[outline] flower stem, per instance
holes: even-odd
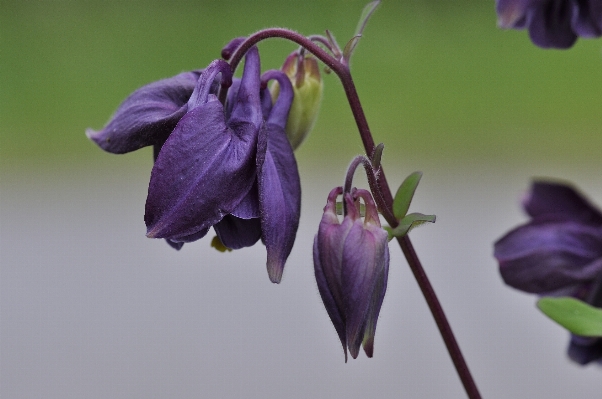
[[[262,40],[273,37],[284,38],[299,44],[323,62],[333,71],[337,74],[343,86],[361,138],[366,154],[373,154],[375,147],[374,141],[350,72],[348,63],[329,54],[311,40],[296,32],[287,29],[277,28],[269,28],[260,31],[248,37],[240,46],[233,55],[230,63],[233,72],[248,49]],[[438,327],[451,358],[467,394],[470,399],[480,399],[481,397],[440,303],[408,236],[396,238],[414,275]],[[385,176],[382,166],[377,183],[385,208],[390,211],[382,214],[393,229],[398,225],[398,221],[392,216],[393,197]],[[225,97],[225,93],[219,93]]]

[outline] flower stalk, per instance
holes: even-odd
[[[303,47],[321,61],[338,76],[342,84],[357,126],[366,154],[373,154],[375,150],[375,144],[351,74],[348,62],[343,57],[337,58],[320,47],[315,41],[324,44],[322,40],[312,37],[311,39],[291,30],[280,28],[268,28],[255,33],[244,40],[232,55],[230,63],[233,73],[242,58],[251,47],[263,40],[270,38],[281,38],[289,40]],[[457,342],[443,309],[409,238],[406,234],[405,236],[396,238],[428,305],[466,392],[469,398],[474,399],[481,398],[480,394]],[[399,224],[392,212],[393,196],[386,179],[385,173],[381,166],[376,186],[371,188],[375,197],[382,201],[382,214],[393,229]],[[224,100],[226,94],[224,90],[220,94],[220,100]]]

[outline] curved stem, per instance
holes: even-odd
[[[363,109],[347,64],[329,54],[309,39],[296,32],[280,28],[270,28],[258,32],[248,37],[235,52],[231,59],[231,67],[233,73],[246,51],[261,40],[273,37],[288,39],[302,46],[327,65],[331,70],[335,72],[341,81],[357,125],[366,154],[374,154],[375,145]],[[408,236],[406,235],[397,239],[407,261],[414,275],[438,327],[451,358],[467,394],[470,399],[481,399],[480,394],[466,363],[447,319],[439,301]],[[387,182],[384,171],[382,167],[377,183],[384,202],[384,208],[392,211],[393,197]],[[384,212],[383,215],[388,223],[394,228],[398,225],[398,221],[392,216],[392,212]]]

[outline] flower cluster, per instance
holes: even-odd
[[[584,301],[593,306],[602,308],[602,213],[571,187],[564,184],[539,181],[533,184],[530,192],[523,201],[523,207],[531,219],[527,224],[518,227],[508,233],[495,243],[494,255],[498,261],[502,277],[507,284],[522,291],[544,295],[568,295]],[[602,362],[602,338],[589,338],[572,335],[568,351],[570,358],[581,365],[596,361]]]
[[[576,41],[578,37],[589,38],[602,36],[602,3],[598,0],[496,0],[496,8],[498,15],[498,23],[502,28],[528,29],[530,37],[533,43],[543,48],[570,48]]]
[[[330,192],[318,232],[315,237],[313,254],[315,275],[321,297],[342,344],[347,362],[347,347],[353,358],[357,358],[361,344],[368,357],[372,357],[375,331],[378,317],[387,287],[389,263],[389,254],[387,242],[387,232],[381,227],[376,207],[370,193],[366,190],[352,189],[350,193],[343,193],[343,187],[337,187]],[[342,193],[346,211],[343,222],[339,221],[336,211],[336,199]],[[365,202],[365,217],[363,221],[360,216],[360,198]]]
[[[144,218],[149,238],[163,238],[177,250],[185,243],[195,241],[205,236],[212,226],[226,248],[236,249],[253,245],[261,238],[266,247],[268,273],[271,281],[277,283],[281,281],[284,264],[291,251],[299,223],[301,190],[298,171],[292,148],[286,136],[285,129],[294,94],[289,78],[281,71],[269,71],[261,75],[258,49],[253,47],[246,54],[242,78],[233,80],[230,65],[222,60],[213,61],[206,69],[185,73],[147,85],[131,94],[121,105],[107,125],[100,131],[87,131],[88,137],[105,150],[114,153],[125,153],[147,146],[154,146],[155,160],[150,180]],[[274,103],[266,86],[269,79],[279,82],[280,91]],[[224,89],[230,87],[225,106],[216,97],[220,86]]]

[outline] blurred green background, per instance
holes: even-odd
[[[413,162],[423,159],[451,162],[528,162],[541,159],[597,160],[602,143],[599,87],[602,81],[602,59],[599,40],[581,40],[569,51],[540,50],[530,43],[525,32],[498,30],[493,1],[385,0],[370,23],[352,61],[352,71],[376,141],[386,142],[386,156]],[[304,34],[322,33],[329,28],[343,45],[352,34],[365,1],[234,1],[0,1],[0,164],[1,168],[81,164],[105,156],[84,135],[85,127],[102,128],[121,101],[132,91],[148,82],[207,65],[230,39],[270,26],[290,27]],[[346,159],[362,150],[341,86],[334,75],[325,76],[325,95],[320,117],[313,133],[298,154],[301,159],[332,155],[334,151]],[[278,67],[295,45],[273,39],[260,45],[264,69]],[[137,156],[147,165],[149,154],[142,152]]]

